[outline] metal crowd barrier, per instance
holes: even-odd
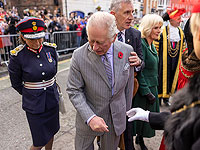
[[[68,52],[76,49],[78,45],[77,44],[77,35],[78,31],[60,31],[58,32],[54,32],[51,34],[47,32],[45,36],[44,41],[45,41],[58,44],[57,45],[57,51],[59,58],[60,56],[60,55],[68,53]],[[0,35],[0,64],[4,64],[8,65],[10,54],[10,50],[14,49],[16,47],[20,44],[19,39],[19,35],[17,34],[15,35]]]
[[[5,64],[8,65],[8,63],[10,55],[10,50],[11,50],[18,46],[19,44],[19,35],[0,35],[0,53],[1,55],[0,60],[1,64]]]
[[[70,51],[74,50],[78,47],[77,38],[77,33],[81,31],[61,31],[59,32],[53,32],[52,35],[52,41],[57,44],[57,52],[59,57],[61,55],[59,54],[68,53]]]

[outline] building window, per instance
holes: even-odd
[[[159,3],[159,5],[164,5],[164,0],[160,0]]]

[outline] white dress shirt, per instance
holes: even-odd
[[[181,40],[178,27],[176,27],[172,26],[169,22],[169,27],[170,37],[169,37],[171,42],[177,42]]]

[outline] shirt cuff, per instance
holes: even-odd
[[[139,59],[140,61],[140,65],[136,67],[135,66],[135,71],[138,72],[141,70],[142,66],[142,61],[143,60]]]
[[[141,70],[141,65],[136,67],[135,66],[135,71],[138,72]]]
[[[149,117],[150,111],[146,111],[145,115],[144,113],[145,117],[145,120],[143,121],[149,122]]]
[[[87,125],[88,125],[91,119],[97,115],[92,115],[87,121]]]

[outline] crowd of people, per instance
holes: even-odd
[[[34,9],[25,9],[23,10],[23,14],[20,16],[18,13],[18,12],[17,8],[14,7],[10,10],[3,9],[1,6],[0,11],[1,24],[0,25],[2,34],[4,34],[4,32],[10,25],[15,24],[16,26],[17,22],[26,17],[35,17],[43,19],[48,30],[51,33],[55,31],[64,31],[81,30],[76,28],[83,28],[86,24],[87,20],[87,16],[83,18],[80,18],[80,16],[77,16],[77,13],[71,13],[69,18],[62,16],[59,8],[54,10],[54,12],[51,12],[44,7],[42,10],[38,10],[37,7],[34,7]],[[71,25],[77,25],[77,27],[71,27]],[[17,32],[11,32],[11,34],[15,34]]]
[[[21,17],[18,13],[18,12],[17,8],[13,7],[11,10],[7,10],[2,7],[0,7],[0,35],[8,35],[8,34],[12,35],[16,35],[18,32],[17,28],[15,27],[18,22],[24,18],[29,17],[34,17],[41,18],[45,23],[45,28],[47,33],[48,31],[51,35],[53,32],[66,31],[77,31],[77,33],[73,33],[70,40],[73,44],[68,45],[65,43],[60,43],[61,45],[68,46],[64,48],[79,47],[81,44],[81,39],[82,32],[81,34],[82,29],[86,26],[87,20],[91,13],[87,14],[89,15],[83,18],[80,18],[80,16],[77,16],[77,13],[71,13],[69,18],[62,16],[59,8],[54,10],[52,13],[44,7],[42,10],[38,10],[36,7],[33,9],[27,9],[23,10],[23,14]],[[10,37],[9,36],[5,37],[1,37],[0,40],[0,45],[1,53],[3,61],[9,60],[7,59],[9,58],[2,55],[8,52],[5,51],[9,51],[19,44],[14,37]],[[48,40],[49,38],[48,36],[44,37]],[[61,48],[63,47],[58,47]]]
[[[132,27],[132,23],[134,19],[133,13],[134,9],[133,4],[133,0],[111,0],[110,12],[96,12],[87,20],[75,18],[68,20],[60,16],[59,11],[55,11],[53,15],[49,15],[49,12],[45,8],[41,11],[34,11],[24,10],[24,14],[25,18],[20,21],[16,11],[9,21],[13,20],[17,23],[15,26],[20,32],[20,37],[21,45],[11,51],[11,57],[8,68],[12,86],[22,97],[23,102],[22,106],[25,111],[31,132],[33,143],[30,150],[52,149],[54,136],[58,132],[60,127],[59,120],[59,94],[57,90],[56,76],[58,61],[56,51],[57,44],[44,42],[45,32],[46,25],[50,33],[63,30],[67,31],[72,29],[78,31],[84,31],[84,42],[81,42],[81,34],[77,34],[77,43],[79,48],[73,52],[67,83],[67,91],[70,100],[77,111],[76,118],[75,150],[94,150],[94,140],[97,136],[97,142],[100,150],[116,150],[118,146],[122,150],[135,150],[133,138],[135,135],[135,143],[139,145],[142,150],[148,150],[143,138],[150,138],[155,136],[155,130],[162,129],[164,132],[160,150],[198,150],[200,145],[199,128],[199,122],[200,88],[199,84],[200,80],[199,76],[200,50],[200,28],[199,24],[200,18],[200,2],[195,5],[193,9],[191,18],[185,26],[184,31],[179,27],[181,22],[181,16],[187,11],[184,9],[179,9],[175,8],[166,12],[162,17],[156,14],[148,14],[143,17],[139,26],[138,30]],[[163,99],[166,106],[170,106],[170,112],[164,112],[160,113],[160,106]],[[164,26],[164,21],[168,21],[168,25]],[[168,99],[172,98],[172,105]],[[179,91],[176,94],[177,86]]]
[[[60,8],[55,9],[53,13],[45,7],[42,8],[44,9],[38,10],[36,6],[32,9],[24,9],[22,15],[19,15],[17,8],[13,7],[11,10],[4,9],[3,4],[2,7],[0,5],[0,35],[6,35],[11,34],[16,35],[18,32],[16,27],[15,26],[20,20],[26,17],[35,17],[43,19],[45,21],[46,31],[49,33],[57,32],[62,31],[77,31],[77,33],[75,33],[70,36],[70,40],[71,44],[70,44],[65,41],[61,41],[63,42],[58,44],[58,48],[63,48],[61,45],[65,46],[64,49],[66,48],[79,47],[85,43],[85,39],[87,42],[87,36],[85,30],[88,18],[92,15],[92,13],[88,13],[84,18],[82,18],[75,12],[70,13],[69,18],[65,17],[61,14],[61,12]],[[19,44],[20,43],[16,43],[16,40],[8,37],[2,37],[4,38],[0,38],[0,44],[1,54],[2,54],[6,53],[3,51],[9,51]],[[139,19],[135,17],[134,22],[135,20],[134,25],[133,23],[134,28],[138,28]],[[6,58],[2,57],[3,61],[8,60],[8,59],[7,55]],[[45,36],[45,37],[48,42],[50,38],[47,36]],[[15,40],[14,42],[12,41]]]

